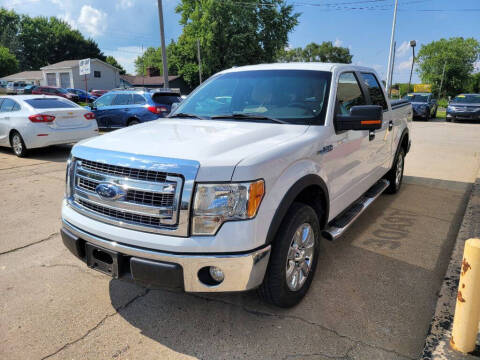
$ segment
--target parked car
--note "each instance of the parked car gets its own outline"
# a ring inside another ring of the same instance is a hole
[[[460,94],[453,99],[449,104],[446,111],[446,121],[454,122],[457,120],[480,120],[480,94]]]
[[[91,94],[85,91],[86,90],[71,88],[70,88],[65,89],[71,93],[78,95],[79,99],[79,101],[84,102],[90,103],[96,100],[98,97]]]
[[[39,86],[32,90],[32,94],[41,95],[39,94],[48,95],[52,95],[59,96],[65,98],[74,102],[79,102],[79,96],[73,93],[68,92],[66,89],[58,87],[48,86]]]
[[[241,67],[223,71],[202,84],[165,120],[152,122],[113,132],[78,144],[73,149],[67,171],[67,188],[62,210],[63,228],[61,232],[65,246],[90,267],[120,279],[129,279],[148,286],[180,289],[189,292],[242,291],[257,288],[264,299],[278,306],[287,307],[297,304],[309,290],[319,258],[321,234],[328,239],[337,239],[382,192],[398,193],[402,183],[405,157],[410,147],[409,125],[412,117],[412,106],[406,101],[390,103],[374,69],[344,64],[290,63]]]
[[[410,93],[404,98],[411,102],[413,110],[413,118],[421,118],[425,120],[425,121],[429,121],[432,117],[436,118],[438,106],[436,100],[431,93]]]
[[[97,98],[102,96],[103,95],[109,92],[109,90],[91,90],[90,93],[92,95],[97,97]]]
[[[21,95],[15,96],[0,96],[0,146],[12,147],[15,154],[20,157],[26,156],[29,149],[44,147],[57,144],[71,143],[98,135],[98,129],[94,114],[74,103],[61,97],[55,96]]]
[[[147,91],[121,90],[119,91],[112,91],[102,96],[93,103],[91,109],[95,114],[100,128],[120,128],[158,119],[158,118],[165,117],[169,114],[172,103],[181,101],[180,94],[176,93],[161,91],[153,92]]]
[[[5,80],[0,80],[0,94],[6,94],[7,92],[7,86],[8,82]]]
[[[25,87],[27,84],[26,82],[22,81],[12,81],[7,83],[6,92],[8,94],[13,95],[17,94],[18,89]]]
[[[32,94],[32,92],[37,86],[35,85],[29,84],[24,87],[20,88],[17,90],[17,94]]]

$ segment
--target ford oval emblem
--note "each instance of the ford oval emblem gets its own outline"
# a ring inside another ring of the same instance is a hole
[[[116,185],[108,183],[100,183],[100,184],[96,186],[95,191],[102,199],[111,200],[116,200],[125,195],[125,191],[123,189]]]

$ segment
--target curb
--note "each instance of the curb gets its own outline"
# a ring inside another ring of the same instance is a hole
[[[455,243],[450,260],[439,294],[435,311],[425,343],[423,353],[419,358],[423,360],[444,359],[480,359],[480,352],[476,350],[475,354],[465,355],[451,350],[449,343],[451,336],[451,331],[456,303],[461,264],[463,256],[465,241],[471,238],[480,236],[480,168],[475,181],[473,185],[465,213]]]

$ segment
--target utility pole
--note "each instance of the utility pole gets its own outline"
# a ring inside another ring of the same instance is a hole
[[[158,2],[159,21],[160,27],[160,32],[162,51],[163,74],[164,80],[164,88],[168,88],[169,86],[168,75],[168,69],[166,51],[165,39],[164,28],[163,13],[163,9],[162,0],[157,0]]]
[[[144,55],[143,44],[142,45],[142,58],[143,56],[142,63],[142,87],[144,91],[145,89],[144,90],[145,87],[144,83],[145,77],[145,59],[143,55]]]
[[[408,92],[410,92],[411,82],[414,65],[415,57],[415,50],[416,42],[417,41],[414,40],[410,41],[410,45],[412,48],[413,55],[412,60],[411,70],[409,79]]]
[[[443,84],[444,77],[446,65],[447,62],[445,61],[443,68],[442,76],[439,92],[438,96],[439,94],[439,98],[440,97]]]
[[[392,74],[390,79],[389,90],[388,96],[391,98],[392,89],[393,79],[393,75],[395,63],[396,49],[396,40],[394,43],[393,55],[392,62],[392,66],[391,68]]]
[[[201,62],[200,47],[200,43],[198,38],[197,40],[197,55],[198,59],[199,75],[199,79],[201,85],[202,83],[202,67]]]
[[[395,33],[396,19],[397,12],[398,0],[395,0],[394,14],[393,19],[391,36],[390,45],[389,57],[387,69],[388,69],[387,80],[386,85],[387,83],[387,93],[391,92],[390,91],[390,86],[392,74],[392,70],[393,50]]]

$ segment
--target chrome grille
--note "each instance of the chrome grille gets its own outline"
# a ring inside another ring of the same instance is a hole
[[[169,207],[173,206],[175,194],[171,193],[167,194],[151,192],[142,191],[138,190],[127,190],[127,193],[125,197],[125,201],[141,204],[159,207]],[[94,192],[96,188],[101,182],[97,182],[80,177],[78,179],[78,187],[79,187],[88,191]]]
[[[84,207],[95,212],[114,218],[136,223],[152,226],[161,226],[160,219],[156,217],[135,214],[117,210],[106,207],[80,199],[78,199],[77,202]]]
[[[119,152],[89,147],[77,144],[72,150],[72,160],[67,167],[67,201],[72,209],[85,216],[115,226],[141,231],[172,236],[189,236],[189,217],[195,181],[200,165],[198,161],[179,159]]]
[[[82,167],[86,169],[95,171],[100,173],[117,176],[123,177],[127,177],[131,179],[143,180],[147,181],[160,182],[165,182],[166,178],[168,174],[164,172],[160,172],[148,170],[130,168],[126,167],[106,164],[92,161],[88,160],[82,160]]]

